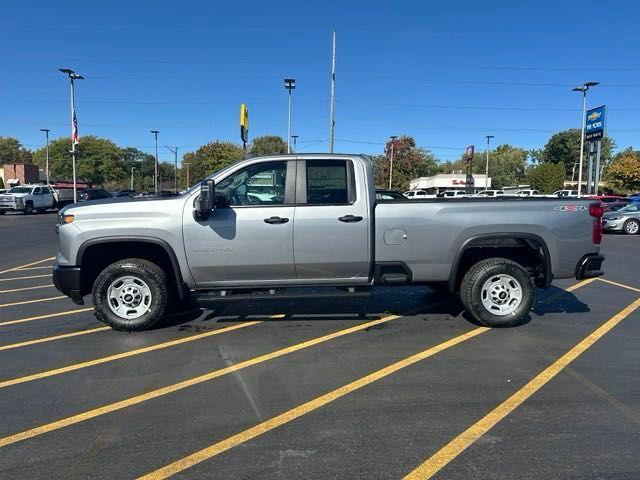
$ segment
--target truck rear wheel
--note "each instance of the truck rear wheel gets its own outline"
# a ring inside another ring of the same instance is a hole
[[[525,268],[516,262],[503,258],[490,258],[481,261],[472,266],[465,275],[461,284],[460,295],[462,303],[478,322],[488,327],[509,327],[518,325],[525,319],[533,305],[535,297],[535,289],[530,275]]]
[[[100,273],[93,286],[93,301],[95,308],[95,315],[97,319],[109,325],[115,330],[134,331],[146,330],[155,325],[164,315],[167,305],[168,294],[166,276],[163,270],[155,264],[147,260],[135,258],[129,258],[112,263]]]

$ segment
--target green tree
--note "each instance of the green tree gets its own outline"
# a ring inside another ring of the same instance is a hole
[[[392,189],[404,191],[408,189],[410,181],[419,177],[434,175],[438,169],[437,161],[434,155],[430,151],[417,147],[414,138],[409,136],[402,136],[394,141],[394,157],[393,170]],[[380,188],[388,188],[392,139],[385,145],[385,154],[386,158],[377,161],[375,180],[375,184]]]
[[[528,172],[528,180],[532,188],[538,190],[542,193],[551,193],[564,187],[565,173],[565,166],[563,162],[559,162],[557,163],[544,163],[530,168]]]
[[[555,163],[564,162],[567,176],[571,176],[575,165],[577,173],[580,155],[580,137],[581,131],[578,129],[570,129],[556,133],[552,136],[544,147],[541,157],[542,162]],[[610,137],[604,137],[602,141],[601,154],[601,165],[607,167],[612,160],[612,148],[616,145]],[[584,147],[583,168],[587,164],[588,154],[588,145],[585,141]]]
[[[141,151],[136,148],[130,147],[121,149],[124,167],[128,175],[129,181],[126,188],[129,188],[130,184],[131,167],[134,167],[134,189],[139,192],[154,191],[155,157],[152,155]]]
[[[287,143],[279,136],[268,135],[255,138],[251,144],[250,153],[256,156],[262,156],[283,154],[287,153]]]
[[[110,140],[93,136],[84,136],[76,147],[76,160],[77,178],[91,185],[103,185],[109,188],[125,184],[129,173],[125,167],[122,150]],[[50,173],[52,178],[70,180],[72,176],[71,138],[59,138],[51,142],[49,147],[50,157]],[[34,160],[39,165],[44,165],[46,154],[45,149],[41,148],[34,153]]]
[[[0,137],[0,165],[11,163],[31,163],[32,159],[32,152],[24,148],[19,140],[11,137]]]
[[[631,149],[627,149],[616,156],[614,160],[607,170],[607,181],[616,190],[630,193],[640,191],[640,152],[635,152]]]
[[[190,163],[190,181],[191,185],[219,170],[243,158],[243,148],[231,142],[217,142],[211,142],[198,148],[195,152],[186,153],[183,158],[183,163]]]

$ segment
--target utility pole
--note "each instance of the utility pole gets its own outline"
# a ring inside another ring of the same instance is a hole
[[[300,137],[297,135],[292,135],[293,143],[293,152],[296,152],[297,148],[297,139]]]
[[[489,175],[488,177],[489,159],[489,149],[490,139],[495,137],[492,135],[486,135],[487,144],[486,157],[485,181],[485,190],[488,190],[488,181]]]
[[[186,166],[186,189],[188,189],[190,185],[189,174],[190,173],[189,168],[192,163],[190,162],[183,162],[183,166]]]
[[[390,156],[390,162],[389,183],[389,190],[393,189],[392,188],[392,184],[393,166],[394,158],[395,150],[394,152],[395,140],[399,137],[395,136],[391,136],[390,139],[391,139]]]
[[[45,128],[46,129],[40,129],[40,131],[45,132],[46,138],[46,166],[45,168],[46,182],[48,186],[50,184],[49,165],[49,134],[50,130]]]
[[[292,90],[296,88],[296,84],[295,79],[291,78],[285,78],[284,81],[285,89],[289,90],[288,91],[288,122],[287,145],[287,153],[291,153],[291,110],[292,94]]]
[[[331,77],[330,100],[330,123],[329,146],[329,152],[333,154],[334,148],[334,129],[335,125],[334,114],[335,92],[335,67],[336,45],[336,33],[334,29],[332,40],[332,66]]]
[[[71,117],[71,143],[72,165],[73,186],[74,196],[74,203],[77,203],[77,190],[76,167],[76,151],[75,147],[79,140],[77,124],[77,118],[75,112],[74,83],[75,80],[81,80],[85,78],[81,75],[76,73],[72,70],[67,68],[62,68],[58,70],[67,75],[70,80],[70,94]]]
[[[159,131],[155,130],[151,130],[150,133],[154,134],[155,142],[155,164],[154,183],[155,193],[157,194],[159,190],[159,175],[158,152],[158,135]]]
[[[165,145],[165,149],[166,148],[174,154],[174,188],[176,195],[178,192],[177,174],[178,162],[178,147],[176,146],[173,148],[170,147]]]
[[[581,198],[582,185],[583,163],[584,143],[586,118],[586,95],[589,88],[595,86],[599,84],[599,82],[586,82],[580,87],[576,87],[571,90],[574,91],[581,92],[583,97],[582,106],[581,132],[580,147],[580,154],[578,180],[578,198]]]
[[[131,166],[131,175],[130,186],[130,190],[134,190],[134,171],[135,167],[133,166]]]

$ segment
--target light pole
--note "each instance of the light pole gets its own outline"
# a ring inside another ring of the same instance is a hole
[[[49,135],[50,129],[40,129],[40,131],[45,132],[46,140],[46,168],[45,166],[46,182],[48,186],[50,184],[49,167]]]
[[[159,131],[155,130],[151,130],[150,133],[154,134],[155,142],[155,154],[154,181],[155,193],[157,194],[159,190],[158,179],[159,170],[158,159],[158,135]]]
[[[190,185],[189,178],[189,168],[192,163],[190,162],[183,162],[183,166],[186,166],[186,189],[188,189]]]
[[[296,152],[297,148],[297,139],[300,137],[297,135],[292,135],[293,143],[293,152]]]
[[[295,79],[291,78],[285,78],[284,81],[285,89],[289,90],[288,91],[288,122],[287,145],[287,153],[291,153],[291,110],[292,94],[292,90],[296,88],[296,84]]]
[[[488,179],[489,155],[489,151],[490,139],[495,137],[492,135],[486,135],[487,144],[486,157],[485,181],[485,190],[488,190]]]
[[[130,190],[133,190],[134,188],[134,171],[135,167],[133,166],[131,166],[131,173],[130,186]]]
[[[178,147],[176,146],[173,148],[170,147],[165,145],[165,149],[166,148],[174,154],[174,187],[175,193],[178,193],[177,172],[178,164]]]
[[[67,68],[60,68],[59,71],[68,76],[70,80],[70,94],[71,116],[71,143],[72,165],[73,186],[74,196],[74,203],[77,203],[77,192],[76,169],[76,151],[75,147],[79,140],[77,124],[77,118],[75,112],[74,83],[75,80],[81,80],[85,78],[81,75],[76,73],[72,70]]]
[[[395,151],[394,153],[395,140],[399,137],[395,136],[390,136],[391,141],[390,154],[390,162],[389,183],[389,190],[393,189],[392,188],[392,183],[393,167],[394,157]]]
[[[580,156],[578,174],[578,198],[581,198],[582,184],[583,162],[584,138],[585,134],[586,110],[586,95],[589,88],[595,86],[599,84],[599,82],[585,82],[582,86],[573,88],[572,91],[581,92],[583,97],[582,108],[581,128],[580,151]]]

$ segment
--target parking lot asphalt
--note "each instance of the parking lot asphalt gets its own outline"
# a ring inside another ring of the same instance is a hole
[[[603,242],[605,277],[591,281],[561,280],[539,294],[528,324],[512,329],[486,329],[469,322],[455,297],[438,295],[425,287],[375,288],[371,299],[248,303],[211,310],[193,310],[176,313],[159,328],[143,333],[114,332],[94,319],[90,304],[78,307],[52,287],[50,272],[57,246],[54,213],[30,216],[4,215],[0,221],[0,478],[169,478],[262,479],[390,478],[503,479],[576,478],[640,479],[640,359],[636,343],[640,335],[640,236],[606,235]]]

